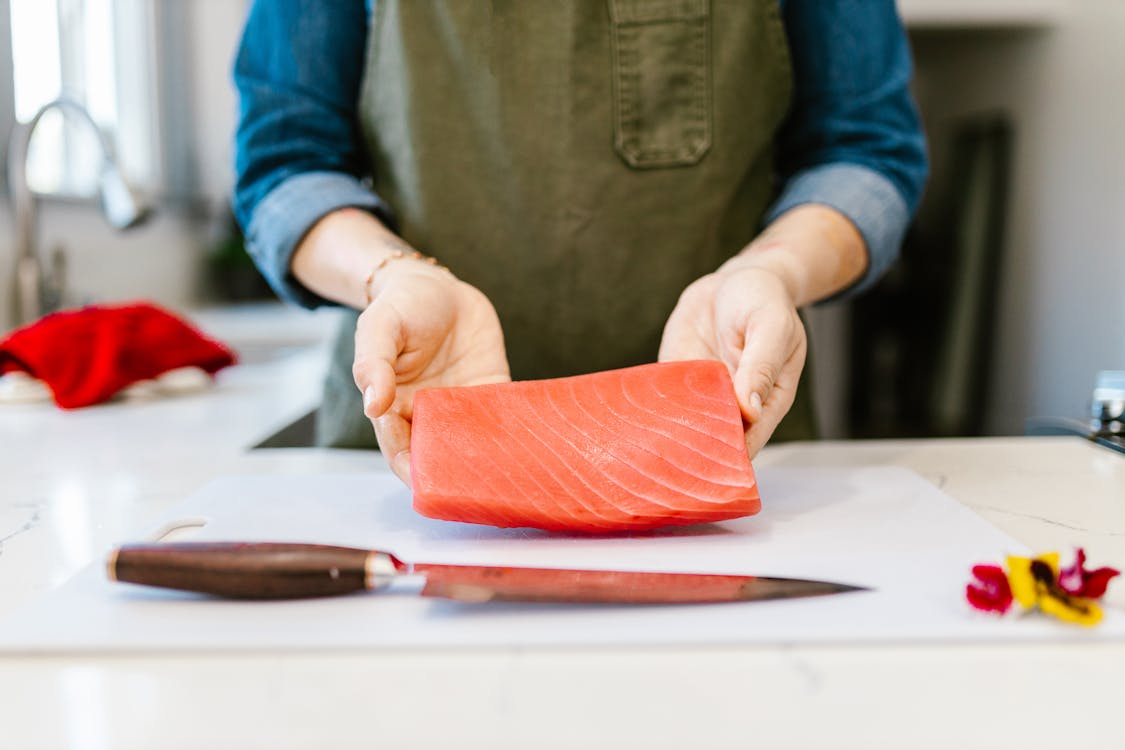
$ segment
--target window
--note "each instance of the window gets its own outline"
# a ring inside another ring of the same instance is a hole
[[[152,190],[160,183],[160,162],[156,135],[158,130],[153,58],[154,14],[153,0],[7,0],[10,28],[13,112],[16,120],[28,123],[45,103],[64,95],[85,107],[113,147],[123,171],[132,184]],[[87,195],[93,192],[102,155],[94,134],[56,109],[43,114],[28,152],[28,178],[32,189],[39,193],[63,195]]]

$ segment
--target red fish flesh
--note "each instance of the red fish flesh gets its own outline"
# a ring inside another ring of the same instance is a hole
[[[746,446],[741,415],[727,368],[716,360],[653,364],[575,377],[466,387],[427,389],[415,394],[411,444],[414,508],[431,518],[498,526],[595,533],[629,531],[720,521],[754,514],[760,510],[759,493]]]

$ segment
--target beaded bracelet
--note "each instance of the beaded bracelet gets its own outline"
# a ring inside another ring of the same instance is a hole
[[[375,278],[376,274],[392,261],[402,259],[420,260],[443,270],[448,270],[445,266],[441,265],[436,258],[425,255],[417,251],[407,251],[396,249],[382,259],[372,268],[365,281],[363,287],[366,302],[369,306],[373,301],[370,289],[371,285]]]

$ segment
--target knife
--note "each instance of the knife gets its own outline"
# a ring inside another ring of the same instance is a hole
[[[867,590],[862,587],[814,580],[738,575],[667,573],[415,563],[407,564],[388,552],[337,546],[290,543],[186,542],[121,546],[109,554],[106,571],[111,580],[240,599],[291,599],[330,596],[384,588],[400,577],[415,575],[426,579],[420,595],[469,602],[500,601],[653,604],[710,603],[797,598]]]

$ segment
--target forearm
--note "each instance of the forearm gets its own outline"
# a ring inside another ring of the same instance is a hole
[[[371,291],[366,287],[372,270],[398,252],[408,252],[412,249],[400,238],[389,230],[372,214],[361,209],[345,208],[334,211],[320,219],[299,243],[292,257],[290,267],[292,273],[304,286],[323,297],[353,308],[364,309]]]
[[[863,237],[852,222],[837,210],[824,205],[807,204],[793,208],[777,218],[751,243],[721,268],[726,271],[750,267],[770,270],[781,279],[797,307],[802,307],[833,295],[847,288],[863,275],[867,265],[867,253]]]

